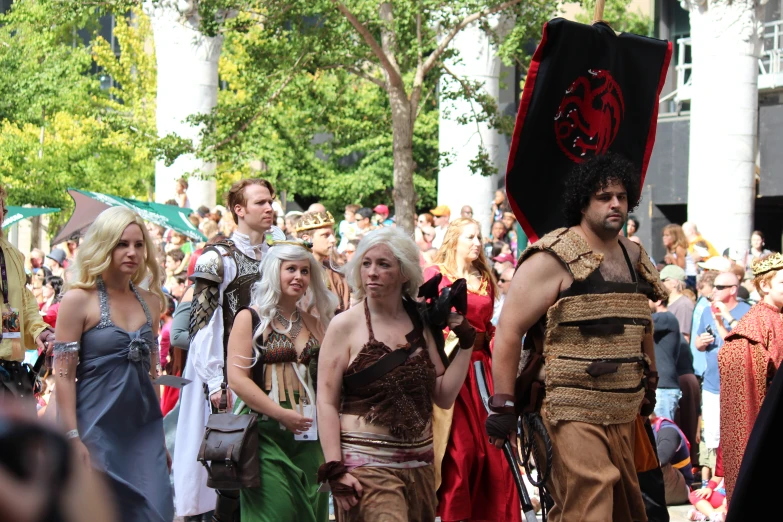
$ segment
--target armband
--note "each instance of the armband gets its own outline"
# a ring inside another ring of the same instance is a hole
[[[61,342],[55,341],[53,347],[53,359],[55,371],[58,377],[69,377],[69,366],[73,363],[78,366],[79,360],[79,354],[81,346],[81,343],[77,341],[71,342]]]

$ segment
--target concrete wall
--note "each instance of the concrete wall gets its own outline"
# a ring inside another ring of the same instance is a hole
[[[452,164],[440,170],[438,177],[438,204],[444,204],[450,207],[452,220],[459,216],[460,207],[467,204],[473,208],[474,216],[482,225],[482,233],[488,235],[491,227],[491,205],[494,193],[503,183],[510,146],[510,138],[482,124],[478,126],[473,122],[461,126],[455,121],[458,116],[472,113],[470,104],[461,100],[447,101],[442,99],[439,126],[439,147],[441,152],[453,155]],[[483,82],[483,88],[498,100],[500,110],[515,116],[517,107],[514,68],[504,67],[495,54],[490,42],[476,25],[465,28],[455,39],[451,46],[459,50],[462,62],[450,64],[450,68],[456,75],[470,80]],[[493,163],[499,169],[496,177],[486,177],[471,172],[467,165],[476,155],[479,147],[482,143],[487,150]],[[455,88],[453,79],[446,77],[441,79],[440,91]]]
[[[772,105],[759,107],[759,146],[760,164],[758,192],[759,196],[783,196],[783,105]]]

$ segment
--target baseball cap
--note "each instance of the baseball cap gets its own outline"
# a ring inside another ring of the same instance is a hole
[[[382,204],[378,204],[380,205],[375,206],[373,210],[375,213],[380,214],[387,216],[389,215],[389,210],[388,206]]]
[[[509,262],[513,264],[515,264],[515,259],[513,255],[509,253],[504,253],[506,254],[501,254],[493,258],[493,262],[494,261],[502,263],[505,262]]]
[[[706,261],[698,263],[698,266],[705,270],[709,270],[721,272],[726,272],[732,269],[731,268],[732,264],[730,260],[720,256],[713,256]]]
[[[430,210],[430,213],[434,216],[436,216],[441,217],[446,215],[450,215],[450,209],[448,206],[444,205],[439,205],[433,209]]]
[[[681,282],[685,282],[686,278],[685,271],[680,267],[676,265],[666,265],[660,272],[660,280],[663,281],[667,279],[673,279]]]

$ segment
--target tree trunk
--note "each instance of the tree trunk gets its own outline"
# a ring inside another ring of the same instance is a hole
[[[690,11],[693,65],[688,188],[688,220],[697,224],[703,235],[722,249],[726,247],[748,248],[753,222],[753,208],[755,197],[755,171],[758,98],[758,59],[763,18],[763,8],[757,0],[707,0],[699,2],[691,0],[687,3]]]
[[[152,24],[157,62],[157,95],[156,118],[158,135],[162,137],[171,134],[191,140],[195,148],[199,146],[201,128],[190,124],[186,120],[189,116],[209,113],[217,104],[218,82],[218,62],[222,48],[223,36],[207,37],[199,31],[195,0],[166,0],[159,2],[148,0],[144,4]],[[181,155],[170,167],[160,160],[156,164],[155,187],[155,201],[163,202],[174,197],[176,180],[186,175],[189,179],[188,196],[191,208],[195,209],[202,205],[212,208],[216,202],[216,184],[213,177],[215,165],[204,161],[191,154]]]
[[[415,167],[413,156],[413,127],[414,123],[408,98],[403,88],[391,86],[389,92],[392,116],[394,169],[393,176],[394,187],[393,192],[396,221],[397,226],[412,234],[415,228],[415,210],[416,196],[413,183],[413,174]]]

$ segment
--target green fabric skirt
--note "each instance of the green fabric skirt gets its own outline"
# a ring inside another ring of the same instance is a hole
[[[281,428],[279,422],[273,419],[262,420],[259,413],[258,429],[259,433],[259,452],[261,487],[241,490],[241,522],[326,522],[329,517],[328,511],[329,497],[328,493],[318,493],[317,470],[324,461],[322,450],[319,441],[296,441],[292,432]],[[280,405],[287,409],[291,409],[290,401],[285,401]]]

